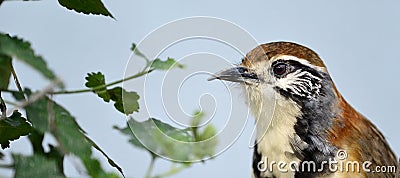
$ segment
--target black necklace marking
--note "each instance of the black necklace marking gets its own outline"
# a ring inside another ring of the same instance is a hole
[[[259,162],[262,160],[262,156],[258,151],[258,144],[256,144],[254,148],[253,159],[253,163],[252,165],[254,178],[276,178],[276,177],[272,172],[272,176],[268,177],[264,176],[261,176],[261,172],[258,166]]]
[[[256,178],[260,178],[260,175],[261,173],[258,167],[258,163],[261,161],[262,157],[262,156],[258,151],[258,145],[256,144],[254,148],[253,159],[253,165],[252,163],[254,177]]]

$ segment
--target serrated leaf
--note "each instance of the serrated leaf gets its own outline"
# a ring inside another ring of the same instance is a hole
[[[10,81],[12,65],[12,61],[11,57],[8,56],[0,53],[0,90],[4,89],[3,90],[8,88],[9,81]]]
[[[218,141],[214,136],[216,135],[216,129],[211,124],[202,129],[196,126],[195,129],[191,127],[184,129],[179,129],[174,127],[159,120],[152,118],[142,122],[138,122],[133,118],[129,119],[125,128],[113,127],[118,130],[123,134],[129,136],[129,142],[135,147],[146,150],[153,154],[153,155],[166,157],[173,160],[187,161],[194,160],[200,160],[213,155]],[[193,118],[192,123],[200,122],[204,114],[200,112],[196,112]],[[198,138],[195,138],[195,134],[198,134]],[[199,133],[197,132],[203,130]]]
[[[64,108],[52,100],[47,97],[43,97],[26,107],[27,117],[32,122],[33,126],[37,130],[41,133],[49,132],[53,134],[57,141],[59,150],[64,154],[72,153],[81,159],[86,168],[89,175],[93,177],[115,177],[115,174],[110,174],[106,172],[101,168],[100,164],[96,158],[92,158],[92,147],[96,147],[91,140],[88,140],[84,132],[80,127],[73,116]],[[109,160],[111,159],[107,157]]]
[[[139,105],[138,101],[140,97],[139,96],[136,92],[129,92],[124,89],[120,87],[115,87],[115,88],[108,90],[107,91],[107,92],[112,100],[115,102],[114,105],[117,110],[124,114],[128,115],[134,112],[138,112],[139,110]]]
[[[15,168],[15,173],[14,177],[16,178],[37,177],[46,177],[59,178],[63,178],[66,176],[61,172],[60,172],[55,161],[52,159],[47,159],[47,158],[43,156],[38,154],[34,154],[31,156],[26,156],[15,154],[14,153],[13,157]]]
[[[117,169],[123,176],[124,177],[126,176],[123,173],[123,171],[121,167],[117,164],[102,150],[94,141],[87,137],[86,138],[92,145],[95,149],[102,153],[104,157],[106,157],[109,164],[113,167]]]
[[[161,130],[161,132],[177,140],[184,142],[190,142],[194,140],[192,136],[191,132],[185,129],[179,129],[172,126],[168,124],[156,119],[152,119],[155,124],[157,127],[157,128]]]
[[[105,86],[105,76],[100,72],[94,73],[88,73],[88,76],[84,78],[88,81],[85,84],[86,87],[93,89],[96,94],[106,102],[109,102],[110,100],[110,96]]]
[[[88,75],[88,76],[84,78],[88,81],[85,84],[86,87],[90,88],[94,88],[99,87],[105,85],[105,79],[104,75],[100,72],[94,73],[96,72],[94,72],[86,74]]]
[[[86,87],[91,88],[95,91],[94,92],[98,94],[98,96],[102,98],[105,102],[109,102],[111,100],[115,102],[114,105],[115,108],[122,113],[128,115],[134,112],[138,112],[139,108],[138,99],[139,99],[139,95],[135,92],[129,92],[124,89],[120,87],[116,87],[111,89],[108,89],[105,87],[106,83],[105,78],[103,74],[99,72],[95,73],[88,73],[88,75],[85,79],[88,81],[85,84]]]
[[[29,134],[31,130],[31,126],[27,121],[18,111],[14,111],[12,115],[0,121],[0,144],[2,148],[3,149],[8,148],[11,141],[15,140],[21,137]]]
[[[10,35],[6,34],[0,33],[0,54],[7,55],[5,56],[15,57],[15,58],[24,62],[42,74],[46,78],[51,80],[55,80],[56,76],[52,70],[48,68],[46,63],[45,61],[41,56],[35,55],[30,43],[19,38],[15,36],[11,37]],[[62,83],[60,83],[59,87],[63,87]]]
[[[113,16],[104,5],[101,0],[83,0],[85,1],[79,0],[58,0],[59,4],[66,8],[70,10],[73,10],[79,13],[87,14],[101,15],[108,16],[112,18],[114,18]]]
[[[122,133],[129,136],[129,142],[133,144],[133,146],[143,149],[147,150],[156,151],[157,153],[170,158],[181,160],[187,160],[190,156],[191,151],[192,149],[190,144],[184,144],[185,142],[189,142],[193,141],[193,137],[191,134],[191,132],[185,129],[178,129],[171,126],[156,119],[150,119],[142,122],[138,122],[133,119],[129,119],[127,127],[123,128],[113,127]],[[168,137],[173,139],[167,139]],[[175,151],[179,149],[179,152]]]
[[[152,69],[161,70],[168,70],[175,67],[179,68],[183,68],[184,66],[181,64],[175,61],[175,59],[171,58],[166,59],[168,60],[163,61],[157,58],[158,59],[156,59],[152,62],[151,67]]]
[[[86,158],[81,159],[85,166],[89,165],[91,167],[86,169],[88,169],[88,173],[91,177],[100,178],[119,178],[119,176],[114,173],[108,173],[101,169],[101,165],[99,161],[96,159],[91,158],[87,157],[84,157]]]
[[[54,129],[56,134],[54,135],[60,143],[67,153],[70,152],[81,158],[86,157],[91,155],[91,146],[84,136],[82,131],[78,125],[73,117],[66,111],[63,108],[56,105],[57,106],[53,106],[54,111],[55,127]]]
[[[56,131],[56,135],[54,135],[63,149],[68,152],[72,153],[80,158],[84,164],[89,175],[93,177],[106,177],[107,173],[102,169],[97,159],[91,157],[92,153],[91,147],[93,146],[86,138],[83,132],[80,128],[78,124],[76,123],[75,118],[70,115],[64,108],[54,103],[55,123]]]
[[[126,127],[124,128],[119,128],[116,126],[113,128],[118,130],[123,134],[129,136],[131,140],[129,141],[135,146],[144,148],[143,146],[132,131],[132,129],[136,131],[134,132],[142,133],[146,134],[146,137],[149,137],[149,140],[153,140],[152,135],[154,130],[159,130],[163,133],[177,140],[185,142],[188,142],[193,140],[191,133],[188,130],[184,129],[178,129],[169,125],[170,124],[163,123],[162,121],[152,118],[142,122],[139,122],[133,119],[129,119],[129,120]]]

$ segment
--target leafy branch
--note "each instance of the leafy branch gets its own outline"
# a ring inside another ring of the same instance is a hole
[[[134,147],[148,151],[151,156],[150,164],[146,173],[146,178],[164,178],[178,173],[186,168],[190,167],[193,161],[203,160],[213,155],[217,144],[216,140],[208,140],[216,135],[216,129],[211,125],[209,125],[203,129],[198,128],[194,130],[190,127],[183,129],[179,129],[172,126],[159,120],[152,118],[142,122],[139,122],[132,118],[128,120],[126,127],[120,128],[114,125],[114,129],[129,137],[129,141]],[[164,173],[152,176],[153,167],[157,159],[162,157],[166,157],[172,160],[177,160],[172,163],[171,169]],[[197,111],[192,119],[192,123],[200,123],[205,114]]]
[[[91,177],[120,177],[114,173],[106,171],[101,167],[99,160],[93,157],[93,151],[97,150],[106,158],[110,166],[115,168],[125,178],[121,167],[96,144],[79,125],[75,118],[68,110],[52,99],[53,95],[75,94],[93,92],[106,102],[114,102],[114,108],[126,115],[139,111],[139,95],[134,91],[130,91],[115,85],[147,75],[156,70],[168,70],[172,68],[183,68],[182,64],[177,63],[173,58],[161,59],[150,59],[137,49],[136,45],[132,44],[131,50],[136,55],[144,59],[146,63],[143,69],[132,75],[125,78],[107,83],[104,74],[97,72],[88,73],[85,84],[87,88],[75,90],[65,90],[64,85],[47,65],[43,57],[35,53],[29,42],[19,37],[0,32],[0,145],[2,149],[10,148],[11,142],[27,136],[33,150],[31,155],[12,154],[13,164],[0,164],[0,168],[14,169],[14,177],[67,177],[64,173],[64,159],[66,155],[74,155],[81,160],[86,172],[84,174]],[[129,119],[125,128],[113,127],[129,137],[129,141],[134,147],[145,150],[152,156],[145,178],[161,178],[171,176],[191,166],[192,163],[171,161],[171,169],[164,173],[152,176],[156,160],[164,156],[181,160],[203,160],[212,155],[216,146],[216,140],[208,142],[202,142],[215,136],[216,132],[214,127],[210,125],[202,129],[197,126],[204,114],[197,111],[192,119],[192,126],[181,130],[159,120],[151,118],[143,122],[139,122],[133,119]],[[27,87],[22,86],[17,76],[17,72],[13,65],[13,60],[18,60],[30,66],[50,81],[50,85],[41,90],[33,92]],[[101,15],[115,18],[100,0],[90,0],[86,1],[74,0],[57,0],[61,6],[79,13]],[[55,138],[56,144],[50,144],[44,141],[45,135],[50,135]],[[8,93],[12,95],[13,101],[3,99],[2,93]],[[8,89],[12,76],[17,90]],[[196,147],[191,144],[182,144],[200,142]],[[6,105],[11,105],[16,107],[10,110]],[[4,155],[0,151],[0,162]],[[25,110],[25,117],[20,111]],[[53,91],[56,87],[60,91]],[[154,148],[159,151],[154,153]],[[4,0],[0,0],[1,5]]]
[[[97,90],[99,90],[103,88],[108,87],[128,81],[133,79],[138,78],[147,74],[148,74],[154,70],[144,70],[126,78],[122,79],[106,84],[99,85],[89,89],[84,89],[67,91],[63,91],[49,92],[48,94],[56,95],[63,94],[76,94],[80,93],[93,92]]]
[[[88,174],[92,177],[116,177],[116,175],[102,170],[97,159],[93,158],[91,148],[98,150],[106,157],[110,166],[114,167],[124,176],[121,168],[92,140],[87,136],[82,128],[77,123],[75,118],[64,108],[48,96],[63,94],[72,94],[92,92],[96,94],[106,102],[113,101],[116,109],[126,115],[139,111],[138,94],[133,91],[127,91],[123,88],[115,85],[144,76],[156,70],[168,70],[175,67],[184,68],[172,58],[165,60],[156,59],[151,60],[138,50],[134,43],[131,48],[135,54],[143,58],[146,62],[144,68],[135,74],[122,79],[107,83],[104,75],[100,72],[88,73],[85,85],[87,89],[52,91],[59,81],[51,71],[50,75],[45,62],[40,56],[35,55],[29,43],[19,38],[0,33],[0,67],[5,77],[1,78],[0,107],[3,119],[0,123],[0,142],[3,149],[9,147],[10,142],[24,136],[28,136],[35,154],[29,156],[13,154],[14,164],[7,167],[14,168],[16,172],[15,177],[25,177],[24,170],[31,175],[43,175],[46,169],[51,170],[51,176],[58,177],[64,177],[63,165],[64,155],[73,154],[82,160]],[[154,165],[159,156],[141,143],[137,136],[144,136],[147,143],[161,151],[161,155],[183,160],[202,159],[213,154],[216,142],[196,148],[189,144],[185,146],[163,139],[163,134],[167,134],[171,138],[186,142],[196,142],[204,140],[215,134],[215,129],[211,126],[207,127],[201,131],[196,127],[184,129],[178,129],[156,119],[152,118],[144,122],[138,122],[133,119],[129,120],[125,128],[113,127],[130,137],[130,141],[135,147],[146,150],[152,155],[149,167],[145,177],[152,178],[158,178],[170,176],[190,167],[190,163],[180,163],[181,167],[172,165],[170,170],[164,173],[153,176]],[[45,76],[52,80],[52,84],[43,90],[33,93],[28,87],[23,90],[12,64],[14,58],[23,60]],[[17,105],[20,109],[25,109],[27,118],[24,118],[17,110],[9,117],[5,114],[7,110],[6,103],[1,96],[2,91],[11,93],[15,100],[21,102],[20,104],[10,101],[13,105]],[[48,145],[51,149],[46,152],[43,148],[44,134],[52,134],[57,141],[57,145]],[[11,76],[13,77],[18,90],[9,90],[8,87]],[[193,119],[193,125],[198,124],[203,114],[198,112]],[[25,52],[18,51],[20,45]],[[179,153],[175,152],[176,149],[182,149]],[[37,167],[44,164],[46,167]],[[10,48],[8,43],[13,43]]]

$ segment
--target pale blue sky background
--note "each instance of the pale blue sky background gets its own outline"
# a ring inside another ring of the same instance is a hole
[[[385,135],[396,154],[400,155],[399,113],[400,87],[399,81],[400,37],[400,2],[387,0],[378,2],[352,1],[249,1],[214,1],[210,0],[190,1],[167,0],[163,1],[104,1],[106,6],[118,20],[97,16],[89,16],[78,14],[61,7],[56,1],[45,0],[36,2],[5,1],[0,8],[0,31],[16,35],[32,42],[33,48],[47,60],[48,64],[65,82],[68,89],[78,89],[83,87],[86,73],[94,71],[102,71],[110,82],[123,77],[126,64],[131,54],[129,49],[132,42],[138,42],[156,28],[170,21],[191,16],[212,16],[228,20],[244,28],[260,43],[282,40],[297,42],[316,50],[324,60],[339,90],[356,109],[372,120]],[[126,119],[111,106],[90,93],[75,95],[56,96],[55,99],[68,108],[88,134],[121,166],[128,177],[142,177],[149,162],[149,155],[130,146],[122,135],[112,129],[113,125],[123,126]],[[253,126],[250,122],[237,142],[215,159],[203,164],[197,164],[173,177],[249,177],[252,153],[248,146]],[[16,67],[22,84],[40,89],[46,86],[47,82],[42,77],[23,65],[17,64]],[[198,50],[194,42],[175,47],[160,56],[182,57]],[[232,50],[217,50],[219,55],[224,56],[233,63],[240,62],[240,54],[231,54]],[[25,140],[11,143],[11,151],[26,153],[28,148]],[[169,165],[166,161],[157,161],[155,172],[159,173],[167,170]],[[182,102],[195,103],[192,107],[187,107],[185,111],[190,112],[197,108],[198,98],[184,98]],[[199,51],[214,52],[210,43],[199,42]],[[71,166],[77,161],[67,164],[69,176],[80,176]],[[192,91],[186,91],[188,97],[192,93],[202,93],[201,87],[189,87]],[[10,172],[0,168],[0,176],[11,177]],[[220,85],[216,92],[224,95],[225,90]],[[113,171],[101,158],[104,167]],[[203,89],[208,83],[202,82]],[[245,105],[239,105],[246,111]],[[154,108],[161,112],[163,108]],[[215,45],[217,49],[225,48]],[[221,69],[227,66],[221,65]]]

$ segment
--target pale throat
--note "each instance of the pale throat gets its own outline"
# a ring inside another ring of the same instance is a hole
[[[291,145],[292,141],[301,139],[295,133],[294,125],[296,124],[297,118],[301,113],[301,107],[295,102],[275,93],[274,89],[270,87],[261,87],[263,86],[254,87],[250,86],[245,88],[248,93],[247,102],[256,120],[257,137],[257,151],[262,155],[263,159],[267,157],[269,161],[284,161],[288,163],[292,161],[300,162],[300,160],[294,156],[294,152]],[[268,175],[268,171],[262,174]],[[289,172],[286,174],[293,174]]]

